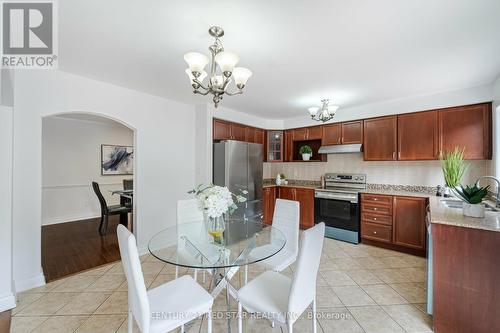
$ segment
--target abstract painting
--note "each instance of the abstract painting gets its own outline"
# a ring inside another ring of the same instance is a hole
[[[103,144],[101,147],[101,175],[133,175],[133,160],[134,154],[132,146],[108,145]]]

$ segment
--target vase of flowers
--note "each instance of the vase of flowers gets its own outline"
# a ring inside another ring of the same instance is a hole
[[[211,184],[209,185],[200,185],[187,193],[196,195],[200,208],[206,217],[207,231],[213,238],[215,243],[222,244],[223,242],[223,235],[225,228],[225,223],[224,214],[231,214],[238,208],[237,203],[242,203],[246,201],[245,195],[249,192],[245,190],[239,190],[240,194],[232,194],[227,187],[222,187]]]
[[[312,150],[310,146],[306,145],[302,146],[301,146],[299,150],[299,154],[301,154],[303,160],[307,161],[308,159],[309,161],[312,155]]]

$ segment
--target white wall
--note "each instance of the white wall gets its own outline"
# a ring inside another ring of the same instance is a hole
[[[0,105],[0,149],[1,153],[0,164],[0,254],[0,312],[15,307],[15,299],[13,294],[12,281],[12,217],[11,213],[12,203],[12,108]]]
[[[315,163],[301,162],[279,163],[266,163],[267,173],[264,177],[275,178],[278,173],[283,173],[288,179],[311,180],[319,181],[321,176],[327,173],[335,172],[354,173],[362,173],[367,174],[367,182],[373,184],[410,185],[431,186],[444,185],[444,180],[439,161],[363,161],[363,157],[361,153],[354,153],[352,154],[336,154],[328,155],[328,161],[324,163],[319,162]],[[488,161],[469,161],[470,166],[463,179],[463,184],[471,184],[481,176],[488,174],[489,170],[489,166]]]
[[[175,201],[188,196],[185,192],[194,186],[195,165],[194,152],[194,108],[184,104],[59,71],[17,71],[14,90],[13,225],[14,278],[17,291],[43,284],[44,280],[41,271],[41,259],[40,250],[42,166],[41,145],[42,117],[69,112],[85,112],[96,113],[123,122],[136,130],[136,143],[135,204],[134,225],[139,247],[144,251],[151,236],[162,229],[175,223]]]
[[[122,179],[131,179],[133,175],[123,176],[101,176],[100,163],[100,152],[101,144],[112,144],[134,146],[134,136],[133,131],[120,123],[105,121],[91,121],[54,117],[47,117],[42,119],[42,224],[44,225],[86,219],[100,216],[100,206],[91,184],[92,180],[98,182],[108,205],[119,204],[119,196],[111,195],[110,190],[123,189]]]
[[[486,85],[460,90],[444,92],[433,94],[416,96],[368,104],[355,107],[345,108],[340,108],[332,122],[339,122],[358,119],[362,119],[387,115],[406,113],[435,109],[454,106],[472,104],[486,102],[491,102],[493,99],[493,84]],[[284,128],[291,128],[316,125],[319,122],[311,120],[307,114],[307,110],[304,110],[304,116],[296,118],[284,119]]]

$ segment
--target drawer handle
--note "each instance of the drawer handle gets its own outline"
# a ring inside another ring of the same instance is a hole
[[[378,220],[376,219],[378,218],[373,218],[374,221]]]
[[[377,210],[376,206],[375,208],[374,206],[373,210]]]
[[[377,232],[375,231],[372,233],[377,234]]]
[[[379,200],[377,198],[373,198],[374,202],[375,201]]]

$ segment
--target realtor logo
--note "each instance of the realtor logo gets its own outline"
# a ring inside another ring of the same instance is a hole
[[[56,43],[55,4],[53,1],[35,1],[30,2],[12,1],[4,1],[2,4],[2,51],[1,68],[42,68],[49,69],[57,67]]]

